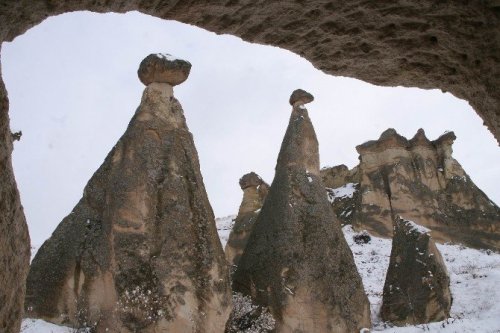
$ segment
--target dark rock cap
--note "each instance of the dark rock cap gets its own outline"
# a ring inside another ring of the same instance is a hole
[[[249,187],[254,186],[258,186],[262,184],[263,182],[262,178],[254,172],[250,172],[242,176],[239,181],[239,184],[242,190]]]
[[[148,85],[154,82],[161,83],[167,83],[173,86],[177,85],[185,81],[189,76],[191,65],[188,61],[178,59],[169,54],[163,53],[155,53],[147,56],[141,63],[138,70],[138,75],[141,82],[147,86]]]
[[[313,101],[314,99],[313,95],[304,90],[300,89],[295,89],[297,90],[293,91],[290,97],[289,102],[291,106],[301,105],[309,103]]]
[[[456,139],[457,138],[453,131],[446,131],[446,132],[433,141],[433,144],[437,146],[444,144],[452,145],[453,143]]]

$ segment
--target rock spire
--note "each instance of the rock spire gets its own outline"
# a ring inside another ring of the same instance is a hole
[[[227,243],[225,249],[226,258],[231,266],[237,266],[240,258],[246,246],[249,237],[253,229],[254,224],[268,193],[269,185],[263,181],[261,177],[254,172],[247,173],[239,181],[240,186],[243,191],[243,198],[236,218]]]
[[[318,145],[316,135],[307,111],[302,104],[291,102],[294,106],[278,158],[275,177],[233,278],[233,290],[250,296],[259,304],[269,308],[276,321],[276,332],[351,332],[370,327],[370,312],[368,299],[364,292],[362,282],[355,265],[352,254],[329,205],[320,175]]]
[[[440,253],[431,237],[429,236],[430,230],[415,223],[404,219],[398,216],[395,221],[394,233],[390,261],[383,292],[383,303],[381,309],[381,316],[384,321],[389,321],[399,326],[420,324],[443,320],[449,317],[452,300],[449,285],[449,279],[446,267]]]
[[[78,327],[89,326],[100,332],[222,332],[231,308],[231,296],[228,269],[216,231],[213,213],[207,197],[192,136],[187,127],[182,108],[173,95],[172,85],[185,81],[189,72],[185,61],[167,59],[157,55],[150,55],[141,64],[139,75],[147,72],[148,79],[140,79],[147,84],[141,102],[126,131],[87,184],[81,200],[40,249],[33,261],[28,278],[26,304],[28,315]],[[140,70],[145,66],[147,71]]]

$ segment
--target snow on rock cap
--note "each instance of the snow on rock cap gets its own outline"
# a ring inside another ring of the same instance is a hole
[[[313,95],[306,91],[301,89],[295,89],[297,90],[293,91],[290,97],[289,101],[290,105],[295,106],[293,107],[298,106],[306,104],[312,102],[314,99]]]
[[[166,53],[155,53],[149,55],[141,61],[138,71],[138,75],[141,82],[147,86],[148,85],[154,82],[161,83],[166,83],[172,86],[178,85],[186,80],[190,74],[191,64],[187,61],[183,60]]]

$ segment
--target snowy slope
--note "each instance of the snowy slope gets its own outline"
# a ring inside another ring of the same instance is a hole
[[[408,333],[434,332],[451,333],[500,333],[500,254],[489,251],[475,250],[456,245],[446,245],[438,244],[450,274],[451,288],[453,299],[451,311],[451,318],[445,321],[430,324],[405,327],[392,327],[380,320],[379,312],[382,300],[382,292],[391,249],[391,240],[373,237],[368,244],[357,244],[352,240],[355,233],[350,226],[345,226],[343,230],[347,241],[353,253],[359,271],[362,277],[365,289],[371,304],[373,332]],[[73,333],[71,329],[50,324],[40,320],[24,319],[21,333]],[[216,219],[216,225],[224,248],[235,217],[235,215]]]
[[[236,215],[231,215],[223,217],[215,219],[217,229],[222,245],[223,249],[224,249],[227,243],[229,236],[231,230],[234,224],[234,220],[236,217]]]
[[[355,234],[350,226],[346,226],[342,229],[354,255],[355,261],[363,280],[364,286],[371,304],[373,331],[378,332],[405,333],[421,332],[466,333],[500,333],[500,278],[500,254],[489,251],[476,250],[457,245],[437,244],[437,248],[441,251],[450,275],[450,284],[453,300],[451,311],[451,318],[445,321],[430,324],[405,327],[391,327],[381,321],[379,313],[382,300],[382,294],[391,248],[391,240],[371,236],[371,243],[358,245],[354,242],[352,236]]]

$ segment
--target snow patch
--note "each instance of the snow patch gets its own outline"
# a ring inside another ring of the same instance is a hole
[[[76,333],[76,330],[68,327],[52,324],[40,319],[28,319],[23,319],[21,326],[21,333]]]
[[[331,204],[334,200],[338,198],[344,199],[345,198],[352,198],[355,192],[357,191],[356,187],[359,183],[347,183],[341,187],[335,188],[326,188],[328,197],[328,198]]]
[[[431,230],[412,221],[403,219],[403,223],[410,227],[410,231],[415,231],[422,234],[427,234],[431,232]]]
[[[170,61],[181,60],[181,59],[171,55],[172,54],[164,53],[156,53],[155,55],[159,58],[164,59]]]
[[[238,215],[230,215],[225,217],[217,218],[215,220],[216,226],[223,249],[224,249],[227,243],[229,236],[230,233],[234,225],[234,221],[237,216]]]

